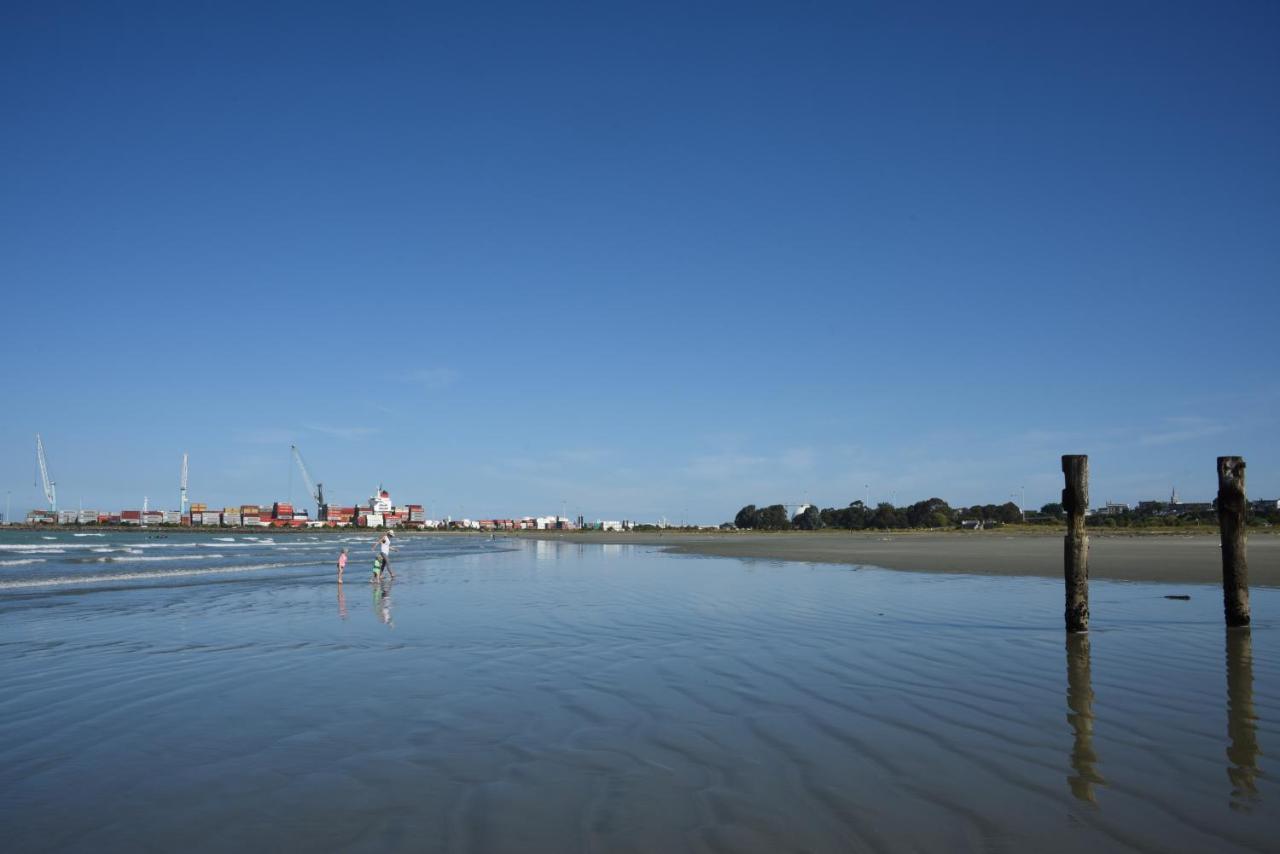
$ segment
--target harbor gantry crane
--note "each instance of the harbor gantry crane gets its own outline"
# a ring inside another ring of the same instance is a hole
[[[37,433],[37,458],[40,475],[42,479],[45,498],[49,503],[51,512],[57,512],[56,483],[51,480],[49,473],[41,436]]]
[[[186,515],[188,500],[188,454],[184,451],[182,459],[180,483],[180,515]]]
[[[305,484],[310,494],[317,504],[316,520],[322,520],[327,516],[322,483],[314,483],[301,454],[296,445],[291,445],[292,454],[302,475]]]

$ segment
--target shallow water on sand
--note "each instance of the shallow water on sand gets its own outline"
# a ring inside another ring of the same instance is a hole
[[[1280,791],[1270,757],[1280,748],[1280,639],[1274,627],[1280,591],[1255,590],[1253,632],[1229,635],[1222,627],[1220,593],[1211,587],[1094,582],[1092,635],[1067,642],[1061,629],[1062,585],[1042,579],[924,575],[837,566],[669,556],[646,548],[451,538],[405,538],[390,585],[367,584],[369,539],[354,539],[345,590],[333,583],[334,539],[107,536],[100,538],[0,538],[0,820],[7,850],[353,850],[528,851],[1272,850],[1280,824]],[[130,560],[167,554],[220,556],[168,561]]]

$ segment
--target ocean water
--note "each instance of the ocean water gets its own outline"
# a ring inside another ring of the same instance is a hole
[[[401,538],[394,582],[370,585],[371,537],[21,534],[0,533],[0,818],[5,850],[604,852],[958,851],[1266,851],[1280,839],[1280,638],[1275,629],[1280,590],[1254,590],[1255,628],[1244,634],[1224,631],[1217,588],[1094,582],[1092,634],[1068,641],[1061,628],[1062,584],[1047,580],[898,573],[870,568],[674,556],[648,548],[448,537]],[[353,552],[345,586],[335,584],[333,562],[342,544]]]

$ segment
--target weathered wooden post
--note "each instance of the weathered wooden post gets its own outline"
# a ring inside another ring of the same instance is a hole
[[[1245,461],[1240,457],[1228,456],[1217,458],[1218,484],[1217,509],[1220,526],[1225,620],[1228,627],[1248,627],[1251,621],[1248,583],[1248,572],[1246,554],[1246,521]]]
[[[1084,455],[1062,455],[1062,466],[1066,484],[1062,494],[1062,504],[1067,515],[1067,530],[1064,543],[1064,568],[1066,595],[1065,621],[1067,632],[1087,632],[1089,627],[1088,586],[1088,557],[1089,543],[1085,526],[1085,515],[1088,505],[1088,457]]]

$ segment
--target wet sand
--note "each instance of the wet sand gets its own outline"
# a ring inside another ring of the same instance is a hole
[[[730,533],[523,533],[516,536],[579,543],[657,545],[677,553],[739,558],[865,565],[908,571],[1009,576],[1061,577],[1063,534],[1009,533],[994,531],[969,533],[916,532],[891,534],[854,532]],[[1145,534],[1141,535],[1090,534],[1090,574],[1093,579],[1221,584],[1220,543],[1216,535]],[[1280,536],[1258,533],[1249,538],[1250,583],[1255,586],[1280,586]]]
[[[393,583],[367,584],[368,563],[335,584],[333,539],[204,537],[153,543],[138,535],[47,539],[29,534],[0,540],[11,561],[0,576],[39,583],[0,589],[0,820],[7,851],[52,851],[583,852],[885,852],[1268,852],[1280,836],[1280,779],[1270,758],[1280,743],[1280,633],[1270,615],[1280,611],[1280,589],[1255,590],[1253,632],[1224,631],[1219,592],[1151,584],[1099,582],[1093,586],[1094,632],[1064,639],[1060,580],[893,572],[829,564],[676,556],[659,549],[465,537],[404,537]]]

